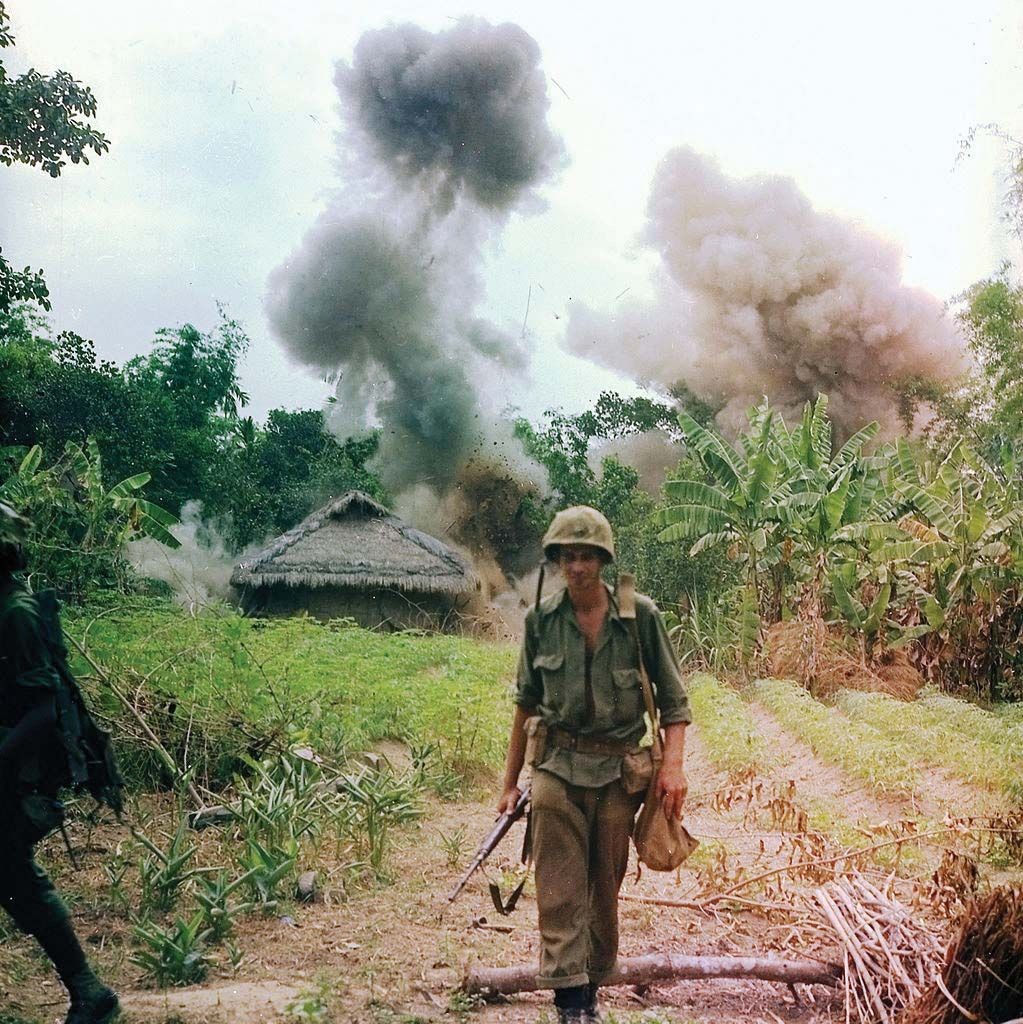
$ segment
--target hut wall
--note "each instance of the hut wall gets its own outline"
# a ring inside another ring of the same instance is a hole
[[[326,587],[291,587],[280,585],[247,591],[243,598],[243,608],[250,614],[272,616],[307,614],[323,621],[347,617],[367,628],[396,630],[410,628],[441,629],[452,625],[459,602],[455,596],[447,594],[419,594],[387,589],[365,589]]]

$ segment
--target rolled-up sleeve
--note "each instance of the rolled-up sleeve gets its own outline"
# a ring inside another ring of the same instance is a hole
[[[656,697],[662,725],[692,722],[691,708],[681,676],[681,672],[676,653],[668,635],[663,619],[656,605],[649,599],[644,600],[637,595],[638,626],[642,632],[644,656],[647,660],[647,669],[656,690]]]
[[[536,649],[537,636],[535,611],[531,610],[527,615],[522,645],[520,649],[514,703],[528,711],[534,710],[541,702],[543,691],[542,679],[533,665]]]

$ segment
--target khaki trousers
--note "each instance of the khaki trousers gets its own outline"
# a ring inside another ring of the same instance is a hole
[[[598,789],[570,785],[548,771],[536,770],[532,784],[532,838],[541,946],[538,985],[548,989],[601,983],[615,966],[618,950],[618,892],[627,868],[632,827],[644,793],[626,794],[619,779]]]

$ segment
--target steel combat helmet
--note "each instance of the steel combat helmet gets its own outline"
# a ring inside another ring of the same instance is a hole
[[[611,561],[615,558],[614,543],[611,525],[605,516],[596,509],[588,506],[574,506],[557,513],[542,540],[542,546],[546,559],[557,560],[559,548],[563,545],[586,545],[594,547],[606,553]]]

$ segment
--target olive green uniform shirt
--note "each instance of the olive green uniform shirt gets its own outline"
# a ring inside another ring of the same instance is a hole
[[[34,597],[22,584],[12,580],[0,585],[0,740],[27,714],[43,700],[53,697],[63,685],[51,657]],[[51,745],[45,749],[37,749],[20,759],[17,775],[17,782],[29,787],[41,785],[51,776],[66,774],[66,765],[59,747]]]
[[[538,714],[550,726],[609,742],[638,745],[646,732],[645,709],[636,645],[629,628],[619,615],[616,600],[609,587],[610,607],[591,660],[587,695],[585,640],[565,589],[551,595],[528,613],[519,662],[515,703],[529,712]],[[657,606],[649,597],[636,594],[637,625],[646,665],[663,725],[692,722],[691,715],[676,656]],[[554,774],[573,786],[602,787],[621,776],[622,756],[575,752],[549,744],[544,757],[536,767]]]

